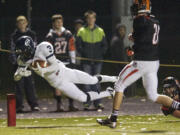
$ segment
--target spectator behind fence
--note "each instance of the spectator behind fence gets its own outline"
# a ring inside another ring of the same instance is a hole
[[[78,34],[79,29],[83,27],[84,21],[80,19],[76,19],[74,22],[74,36],[76,41],[77,32]],[[76,60],[76,65],[79,66],[81,65],[81,61],[80,60]],[[77,49],[76,50],[76,55],[77,57],[81,57],[81,56]],[[79,69],[81,68],[79,67],[78,67]]]
[[[50,42],[53,46],[54,48],[54,52],[57,58],[63,62],[66,63],[69,68],[74,68],[75,66],[76,61],[75,59],[76,55],[75,51],[76,51],[75,47],[75,43],[74,38],[71,32],[63,27],[63,16],[60,14],[56,14],[54,15],[53,15],[51,19],[52,19],[52,27],[46,37],[46,41]],[[54,95],[57,102],[57,112],[63,112],[64,110],[64,106],[63,108],[61,98],[61,93],[59,90],[55,90],[55,91]],[[68,98],[69,102],[69,111],[78,111],[78,110],[75,106],[74,108],[73,100],[70,98]]]
[[[125,25],[117,24],[116,27],[114,35],[112,38],[111,43],[110,49],[111,55],[112,60],[119,61],[127,61],[126,49],[125,48],[124,44],[124,40],[126,33],[126,27]],[[113,71],[115,71],[115,74],[118,74],[122,69],[124,65],[120,64],[113,64]]]
[[[24,112],[23,107],[24,109],[23,102],[23,88],[25,91],[25,93],[27,101],[30,106],[32,111],[38,111],[40,110],[38,106],[39,106],[37,100],[35,89],[34,81],[32,75],[31,75],[27,77],[22,77],[22,79],[18,81],[15,82],[16,101],[16,112],[18,113],[22,113]],[[16,44],[16,41],[19,37],[24,36],[26,35],[31,37],[35,42],[37,42],[36,35],[36,33],[28,28],[28,22],[25,16],[18,16],[16,19],[16,27],[17,27],[13,33],[12,32],[11,39],[11,43],[10,47],[12,52],[16,52],[15,51]],[[13,67],[14,74],[18,67],[17,62],[17,57],[19,56],[14,53],[12,53],[10,56],[10,62],[12,63]]]
[[[107,49],[107,43],[105,38],[105,34],[102,28],[101,28],[95,24],[96,18],[96,13],[93,11],[89,10],[84,14],[85,16],[86,22],[87,24],[78,31],[76,40],[76,44],[78,51],[81,55],[83,57],[93,59],[103,59],[103,57]],[[82,61],[82,67],[84,71],[92,75],[100,74],[102,67],[102,63],[98,62],[90,61]],[[98,85],[86,85],[85,87],[85,91],[87,92],[91,90],[100,92],[101,90],[100,84],[96,84]],[[94,100],[94,105],[97,110],[101,110],[104,108],[100,100],[96,100],[95,102]],[[85,103],[84,106],[84,110],[88,110],[90,106],[91,103]]]
[[[77,34],[80,28],[82,28],[84,24],[84,21],[81,19],[76,19],[74,22],[74,36],[76,37]]]

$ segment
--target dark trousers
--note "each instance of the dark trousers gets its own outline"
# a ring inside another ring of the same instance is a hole
[[[22,79],[16,82],[15,83],[16,99],[16,108],[23,108],[23,91],[24,89],[27,101],[31,108],[36,107],[34,106],[38,106],[37,99],[36,95],[35,90],[34,80],[33,80],[32,76],[28,76],[30,77],[22,77]]]
[[[96,75],[101,73],[102,65],[102,63],[94,63],[92,64],[82,64],[83,71],[90,74],[91,75]],[[92,91],[100,92],[101,91],[101,87],[99,83],[98,84],[92,85],[85,85],[84,88],[85,92]],[[97,107],[98,107],[98,106],[101,102],[101,100],[99,99],[94,101],[94,106]],[[90,105],[92,103],[90,102],[88,103],[86,103]]]

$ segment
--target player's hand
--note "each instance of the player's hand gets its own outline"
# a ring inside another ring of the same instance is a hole
[[[43,78],[44,76],[44,75],[47,71],[46,72],[46,68],[42,68],[39,64],[38,62],[37,64],[37,68],[36,71],[37,69]]]
[[[17,81],[21,80],[22,76],[20,75],[16,72],[15,72],[14,76],[14,80]]]
[[[127,56],[129,56],[129,57],[134,55],[134,52],[132,48],[128,47],[126,50]]]
[[[133,42],[134,42],[134,39],[131,32],[128,36],[128,39]]]
[[[27,67],[19,67],[15,73],[14,75],[14,79],[15,81],[19,81],[22,77],[27,77],[31,75],[32,74],[30,70],[27,70]]]

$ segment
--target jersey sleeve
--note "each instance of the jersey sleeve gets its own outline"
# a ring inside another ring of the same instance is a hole
[[[47,41],[45,45],[45,42],[41,49],[43,50],[43,54],[44,56],[47,60],[52,57],[54,56],[54,51],[53,46],[49,43]]]
[[[76,50],[75,47],[75,40],[73,36],[71,36],[69,40],[69,51],[75,51]]]
[[[172,114],[173,114],[173,113],[175,110],[176,109],[165,107],[166,106],[162,106],[161,109],[164,115],[166,116]]]
[[[68,43],[68,50],[71,51],[75,51],[76,50],[75,47],[75,41],[74,37],[70,31],[69,30],[65,30],[65,33],[67,37]]]

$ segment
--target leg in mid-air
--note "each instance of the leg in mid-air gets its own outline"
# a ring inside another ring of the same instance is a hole
[[[131,64],[126,65],[120,73],[119,75],[119,79],[115,84],[115,95],[113,101],[113,106],[112,113],[108,118],[103,120],[104,119],[97,119],[97,122],[102,125],[112,127],[110,128],[115,128],[116,126],[118,114],[120,107],[122,103],[123,97],[123,93],[126,87],[130,85],[140,78],[141,77],[141,73],[140,72],[137,68],[133,66],[133,62],[129,63]]]
[[[66,67],[63,74],[65,74],[61,76],[63,76],[63,80],[66,80],[73,83],[80,84],[94,84],[108,82],[113,82],[113,83],[117,81],[118,77],[116,76],[99,75],[93,76],[89,75],[89,74],[79,70],[67,68]]]
[[[61,90],[61,92],[70,98],[71,98],[80,102],[83,102],[92,101],[103,98],[113,96],[114,94],[114,90],[110,88],[107,88],[106,91],[103,91],[99,93],[92,91],[88,91],[90,92],[85,93],[77,87],[74,83],[66,81],[63,81],[58,87],[59,90]]]
[[[108,126],[112,128],[115,128],[116,126],[117,118],[119,109],[122,102],[123,94],[123,90],[128,86],[134,82],[141,77],[142,77],[144,86],[149,99],[154,102],[157,103],[161,104],[165,106],[170,107],[174,109],[180,109],[180,103],[174,100],[167,96],[163,95],[159,95],[157,92],[158,80],[157,75],[158,67],[158,63],[156,67],[155,64],[156,64],[154,61],[154,64],[149,64],[155,66],[152,68],[151,67],[151,72],[148,68],[145,70],[148,72],[140,72],[143,71],[139,68],[140,70],[133,69],[133,68],[127,65],[122,71],[120,74],[120,75],[119,79],[115,85],[115,91],[116,91],[113,103],[113,109],[112,113],[109,118],[105,119],[106,120],[98,119],[97,118],[97,122],[102,125]],[[144,65],[141,63],[142,66],[140,67],[144,67],[146,65]],[[148,66],[147,65],[146,66],[147,68]],[[154,68],[154,72],[153,69],[153,68]]]
[[[93,75],[93,76],[101,73],[102,65],[102,63],[95,63],[91,64],[83,64],[82,67],[83,67],[83,71],[89,74],[89,75]],[[101,92],[99,91],[101,91],[101,87],[100,83],[97,83],[93,85],[84,85],[84,89],[83,89],[85,93],[89,91]],[[94,106],[97,111],[102,111],[104,108],[103,104],[101,103],[101,99],[93,101]],[[88,102],[84,103],[84,110],[87,110],[85,111],[89,110],[90,106],[92,102]]]

